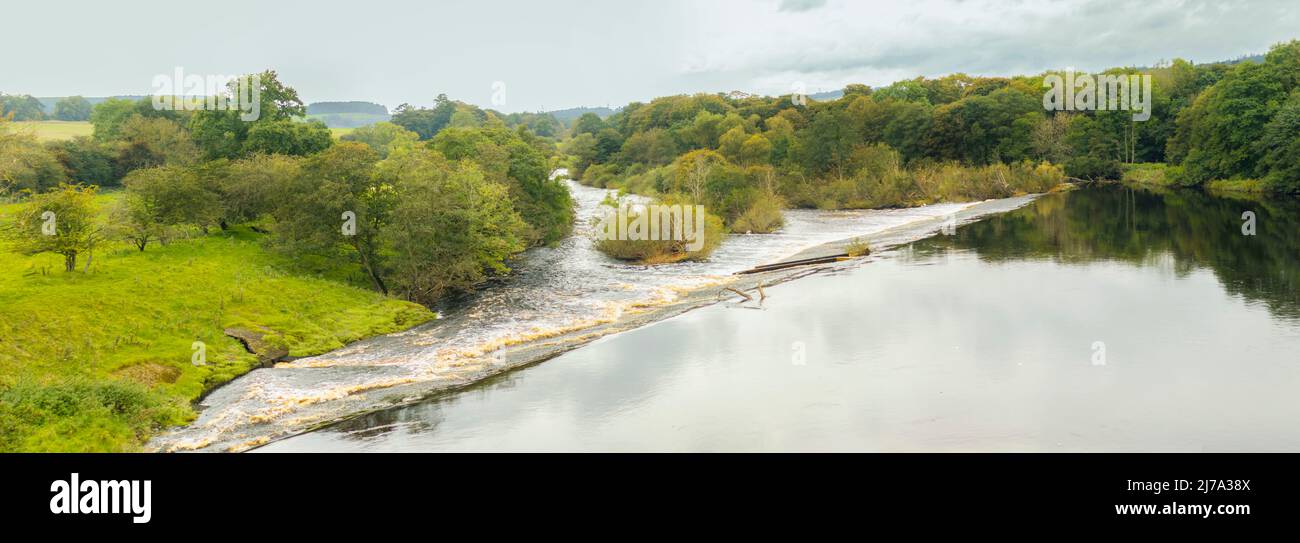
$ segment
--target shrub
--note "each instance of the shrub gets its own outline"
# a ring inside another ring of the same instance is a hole
[[[82,452],[116,450],[123,443],[136,443],[143,436],[162,426],[185,423],[191,414],[183,405],[170,401],[140,385],[119,380],[101,381],[71,380],[53,384],[42,384],[24,381],[0,389],[0,452]]]
[[[851,257],[857,257],[869,255],[871,252],[870,246],[865,238],[853,238],[845,247],[846,254]]]
[[[764,192],[754,199],[750,207],[735,220],[729,229],[733,232],[758,233],[771,233],[785,224],[782,212],[783,202],[780,197],[774,194]]]
[[[705,260],[721,243],[725,235],[722,219],[705,210],[703,243],[698,250],[692,251],[687,247],[693,243],[685,240],[645,240],[620,239],[601,235],[605,232],[602,224],[597,226],[596,248],[606,255],[616,259],[648,264],[658,264],[676,262],[686,260]],[[680,205],[684,207],[694,205],[684,198],[671,196],[656,203],[663,205]],[[642,214],[634,207],[628,207],[627,218],[629,225],[635,222]],[[602,204],[616,210],[627,202],[608,200]],[[693,213],[692,224],[682,225],[682,232],[688,232],[695,228],[695,217]],[[676,224],[669,222],[668,229],[676,228]]]

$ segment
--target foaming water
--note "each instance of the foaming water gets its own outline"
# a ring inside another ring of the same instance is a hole
[[[243,450],[348,415],[411,400],[429,392],[462,385],[519,364],[506,359],[507,348],[563,337],[575,344],[591,340],[581,332],[620,321],[631,315],[679,301],[685,294],[729,281],[733,273],[829,242],[874,233],[957,213],[971,204],[942,204],[908,209],[835,211],[787,210],[785,226],[775,234],[729,236],[707,261],[650,266],[628,265],[598,253],[591,238],[592,221],[608,191],[568,182],[580,218],[574,234],[554,247],[532,248],[513,264],[513,275],[439,310],[440,319],[406,331],[365,340],[332,352],[253,371],[213,392],[201,402],[202,413],[193,424],[156,438],[150,447],[160,450]]]

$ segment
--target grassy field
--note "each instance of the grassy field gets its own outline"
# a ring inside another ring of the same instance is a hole
[[[93,126],[88,122],[58,121],[22,121],[13,123],[12,127],[18,132],[26,132],[34,134],[39,140],[68,140],[78,136],[92,136]]]
[[[259,362],[240,343],[222,333],[227,327],[240,327],[266,334],[265,341],[288,349],[290,356],[319,354],[365,337],[400,330],[434,318],[426,308],[332,280],[295,274],[281,258],[263,249],[257,233],[239,229],[148,247],[143,253],[120,242],[97,249],[88,272],[82,257],[75,273],[64,272],[58,254],[22,256],[0,240],[0,451],[131,451],[165,425],[184,423],[193,417],[191,402],[207,390],[250,370]],[[19,205],[0,204],[0,226],[10,222]],[[194,364],[195,342],[204,343],[206,363]],[[98,195],[101,210],[119,194]]]
[[[25,132],[33,134],[42,141],[51,140],[68,140],[78,136],[92,136],[94,127],[88,122],[50,121],[22,121],[13,123],[13,127],[16,132]],[[336,139],[352,132],[356,128],[331,128],[331,133]]]

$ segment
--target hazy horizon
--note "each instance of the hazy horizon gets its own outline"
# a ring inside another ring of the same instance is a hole
[[[273,69],[307,101],[370,101],[393,108],[402,103],[429,105],[437,94],[506,112],[618,106],[666,95],[739,91],[770,95],[787,94],[799,84],[809,94],[839,89],[850,82],[877,86],[908,78],[961,72],[991,76],[1039,73],[1051,69],[1097,70],[1118,66],[1146,66],[1179,57],[1203,64],[1265,52],[1271,44],[1296,38],[1297,18],[1284,1],[1217,3],[1192,0],[1161,0],[1138,5],[1112,0],[1069,0],[1030,5],[1012,0],[925,0],[904,6],[842,0],[722,0],[699,5],[682,0],[606,4],[569,0],[548,4],[507,0],[497,2],[377,0],[357,9],[340,2],[283,2],[272,6],[236,0],[219,13],[200,5],[147,2],[145,8],[72,1],[11,5],[11,20],[29,22],[7,28],[0,41],[9,50],[31,50],[29,55],[9,55],[0,80],[0,92],[44,97],[151,95],[153,77],[182,68],[188,74],[241,74]],[[51,25],[35,24],[53,13],[77,13],[56,28],[79,39],[50,41]],[[505,83],[504,103],[493,101],[495,83]]]

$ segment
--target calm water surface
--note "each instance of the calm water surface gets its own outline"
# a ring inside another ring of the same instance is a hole
[[[264,451],[1299,451],[1300,432],[1300,207],[1292,203],[1217,198],[1194,192],[1156,193],[1111,186],[1045,196],[1027,207],[879,255],[866,261],[770,288],[763,306],[721,304],[603,339],[565,355],[413,406],[377,412],[262,447]],[[1257,236],[1241,235],[1243,211],[1257,214]]]

